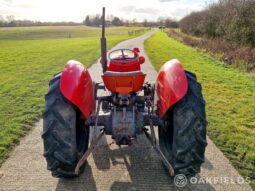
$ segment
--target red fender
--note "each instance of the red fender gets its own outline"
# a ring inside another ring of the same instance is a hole
[[[67,99],[80,109],[80,110],[85,118],[86,120],[89,116],[89,115],[95,111],[95,107],[94,90],[93,83],[90,75],[87,69],[79,62],[71,60],[67,63],[63,72],[62,73],[60,83],[60,89],[65,98]]]
[[[159,71],[156,83],[156,92],[158,97],[157,104],[157,109],[161,118],[163,118],[170,107],[184,97],[186,93],[188,88],[188,84],[185,72],[182,66],[178,60],[174,59],[164,64]]]

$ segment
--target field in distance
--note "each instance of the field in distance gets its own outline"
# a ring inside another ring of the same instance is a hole
[[[0,27],[0,40],[19,40],[40,39],[44,39],[69,38],[95,37],[99,37],[101,34],[100,28],[83,26],[82,25],[80,26],[51,26],[29,27]],[[139,30],[145,29],[146,28],[130,27],[109,27],[111,28],[106,28],[106,35],[109,36],[118,36],[128,34],[128,31]]]

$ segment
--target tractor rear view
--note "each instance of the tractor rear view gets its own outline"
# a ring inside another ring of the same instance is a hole
[[[172,60],[164,64],[158,73],[157,81],[153,84],[146,82],[146,75],[141,70],[141,64],[145,63],[145,58],[139,55],[139,49],[117,49],[107,54],[105,34],[105,10],[103,7],[101,49],[102,79],[103,83],[93,82],[88,70],[80,63],[76,61],[69,61],[62,72],[56,75],[49,83],[49,90],[45,97],[46,103],[43,119],[44,124],[43,129],[44,155],[47,161],[47,167],[54,177],[65,178],[78,176],[84,168],[88,157],[104,135],[111,135],[117,145],[131,145],[138,135],[144,134],[160,157],[170,176],[181,174],[192,176],[200,172],[201,165],[204,161],[204,156],[206,145],[206,125],[205,102],[202,95],[201,85],[197,81],[196,77],[193,73],[185,71],[178,60]],[[100,129],[100,135],[91,135],[90,129]],[[99,96],[97,92],[106,90],[110,93],[105,96]],[[154,127],[158,128],[158,140],[155,134]]]

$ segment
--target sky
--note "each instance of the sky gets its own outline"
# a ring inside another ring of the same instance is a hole
[[[163,18],[170,17],[179,20],[191,12],[200,10],[210,3],[217,0],[0,0],[0,15],[4,16],[9,15],[14,15],[16,19],[25,19],[37,21],[67,21],[82,22],[86,15],[90,15],[101,14],[101,10],[104,5],[106,8],[106,14],[117,16],[123,19],[142,21],[146,19],[150,21],[155,21],[162,16]]]

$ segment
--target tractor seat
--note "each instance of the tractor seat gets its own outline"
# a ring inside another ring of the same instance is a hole
[[[139,91],[143,86],[145,78],[146,75],[144,74],[140,71],[124,72],[106,71],[102,76],[102,78],[107,89],[112,92],[123,94],[128,94],[130,93]]]

